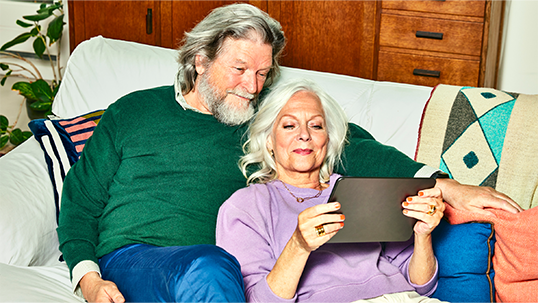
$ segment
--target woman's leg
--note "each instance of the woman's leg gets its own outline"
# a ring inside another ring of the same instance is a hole
[[[103,279],[112,281],[116,284],[128,302],[245,302],[244,287],[239,264],[235,258],[219,247],[212,245],[200,245],[177,247],[158,247],[140,244],[134,244],[117,250],[101,258],[100,263]]]

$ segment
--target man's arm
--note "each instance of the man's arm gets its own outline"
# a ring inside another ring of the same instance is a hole
[[[508,196],[489,187],[475,186],[462,184],[453,179],[443,178],[438,178],[435,186],[441,189],[444,200],[454,208],[482,214],[485,215],[491,215],[492,213],[486,209],[501,209],[513,213],[517,213],[524,210],[519,205]]]

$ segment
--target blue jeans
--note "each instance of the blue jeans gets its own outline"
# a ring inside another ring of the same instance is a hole
[[[158,247],[142,244],[136,244],[123,247],[104,256],[99,260],[103,279],[113,281],[118,287],[124,296],[127,302],[245,302],[243,278],[240,269],[240,265],[234,257],[219,247],[212,245],[179,246],[171,247]]]

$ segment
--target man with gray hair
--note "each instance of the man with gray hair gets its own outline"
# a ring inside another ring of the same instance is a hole
[[[285,39],[279,23],[257,8],[246,4],[235,4],[215,9],[191,31],[187,33],[179,50],[179,71],[174,85],[135,92],[119,99],[107,109],[78,162],[70,170],[65,180],[58,231],[61,251],[70,269],[74,291],[91,301],[121,302],[125,301],[166,302],[224,301],[239,302],[245,300],[242,276],[236,259],[215,245],[215,227],[218,208],[236,189],[242,187],[245,181],[236,163],[242,154],[241,137],[247,127],[242,124],[252,117],[258,94],[265,85],[270,85],[279,71],[278,59],[285,45]]]

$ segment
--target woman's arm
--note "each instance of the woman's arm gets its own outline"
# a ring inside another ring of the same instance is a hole
[[[432,279],[436,271],[437,266],[437,262],[433,251],[431,233],[440,222],[443,216],[445,205],[443,202],[441,191],[439,188],[433,188],[420,191],[418,196],[408,198],[403,204],[404,210],[404,214],[410,217],[416,218],[418,220],[414,227],[415,236],[414,249],[409,265],[409,278],[411,283],[418,285],[424,285]]]
[[[277,260],[273,268],[267,277],[268,284],[272,291],[281,298],[290,299],[294,297],[297,291],[297,287],[310,253],[318,248],[325,243],[337,233],[343,226],[344,216],[339,214],[326,214],[337,210],[341,207],[339,203],[327,203],[308,208],[299,214],[297,228]],[[320,225],[323,225],[325,235],[319,236],[315,228]]]

